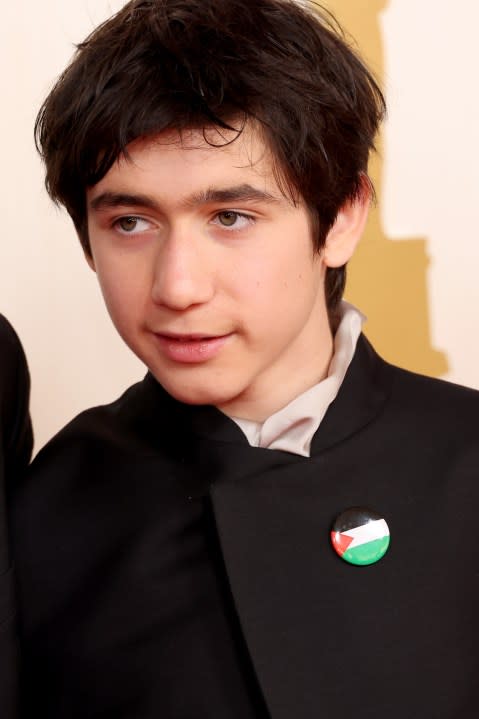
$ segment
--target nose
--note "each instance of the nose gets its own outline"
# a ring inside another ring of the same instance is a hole
[[[190,233],[186,232],[172,231],[159,248],[156,259],[152,289],[152,298],[154,303],[178,311],[184,310],[191,306],[205,303],[210,300],[214,292],[214,278],[211,268],[211,259],[208,255],[207,243],[204,238],[196,238]]]

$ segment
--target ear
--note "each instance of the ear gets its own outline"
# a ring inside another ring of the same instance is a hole
[[[372,192],[371,186],[367,178],[363,179],[360,192],[354,200],[348,200],[341,208],[332,227],[327,236],[322,252],[322,257],[326,266],[332,268],[344,266],[351,258],[362,235],[368,216]]]

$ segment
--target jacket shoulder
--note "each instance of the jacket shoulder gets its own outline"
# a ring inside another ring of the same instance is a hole
[[[416,373],[393,365],[389,365],[393,380],[393,391],[397,393],[404,393],[405,402],[410,402],[415,398],[417,405],[421,401],[427,400],[431,404],[433,409],[448,409],[461,408],[465,410],[472,409],[479,410],[479,390],[445,380]]]
[[[26,372],[26,361],[22,346],[18,336],[12,326],[4,316],[0,314],[0,341],[1,353],[2,385],[8,386],[15,378],[20,368]]]
[[[412,439],[421,437],[436,445],[438,452],[442,450],[441,445],[447,444],[448,448],[457,447],[468,448],[479,456],[479,424],[477,420],[479,413],[479,391],[475,389],[440,379],[424,376],[398,367],[390,366],[392,379],[390,396],[386,415],[393,416],[398,427]]]
[[[4,316],[0,314],[0,401],[1,441],[5,455],[5,462],[7,475],[15,476],[24,469],[30,458],[33,441],[31,423],[29,413],[30,377],[25,355],[20,341],[14,329]]]
[[[98,448],[104,454],[109,452],[132,451],[143,454],[153,450],[153,433],[159,433],[167,426],[166,394],[148,375],[145,379],[131,386],[117,399],[110,403],[93,407],[83,411],[73,419],[51,439],[41,450],[34,461],[34,465],[40,464],[53,456],[68,453],[73,457],[78,454],[92,454]]]

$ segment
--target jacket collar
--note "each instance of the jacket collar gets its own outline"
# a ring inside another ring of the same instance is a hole
[[[328,694],[327,679],[318,677],[319,667],[325,667],[324,651],[335,644],[334,629],[343,609],[337,597],[344,593],[344,569],[329,545],[329,532],[339,503],[339,511],[355,503],[350,491],[342,486],[341,479],[330,468],[327,451],[360,431],[380,415],[389,394],[392,373],[388,365],[379,358],[365,339],[361,338],[354,358],[337,398],[329,409],[313,440],[311,459],[276,451],[248,447],[225,432],[215,436],[216,450],[221,445],[222,462],[220,476],[211,488],[211,497],[226,570],[240,623],[263,694],[271,714],[276,719],[310,719],[324,708],[325,716],[332,716],[324,705],[324,696]],[[202,433],[208,428],[204,425],[195,428]]]
[[[365,426],[377,416],[381,411],[390,392],[392,377],[390,366],[379,357],[365,337],[361,335],[358,342],[355,354],[335,401],[331,404],[312,441],[312,456],[342,441]]]
[[[380,409],[389,391],[390,377],[389,366],[375,352],[365,337],[361,335],[358,341],[356,351],[336,398],[331,404],[313,440],[312,453],[318,452],[343,439],[369,422]],[[213,406],[193,406],[182,404],[171,398],[149,372],[140,386],[139,398],[142,406],[142,413],[150,415],[152,420],[160,411],[168,416],[173,427],[178,427],[183,431],[188,430],[198,437],[221,443],[247,445],[246,437],[237,424]]]

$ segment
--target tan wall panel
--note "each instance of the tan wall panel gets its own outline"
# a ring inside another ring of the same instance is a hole
[[[378,142],[378,153],[371,162],[370,171],[377,190],[378,206],[372,213],[363,241],[350,266],[347,297],[362,308],[369,318],[365,331],[385,358],[410,369],[479,387],[479,344],[476,339],[478,328],[475,311],[479,304],[476,276],[479,265],[478,233],[475,221],[467,223],[471,198],[476,206],[479,201],[479,177],[470,171],[478,162],[477,123],[479,104],[476,93],[472,93],[473,76],[479,57],[473,37],[467,28],[475,25],[479,18],[479,9],[475,2],[460,2],[452,8],[451,3],[401,0],[329,0],[326,4],[348,31],[385,89],[389,107],[389,119]],[[456,154],[454,166],[463,168],[455,179],[455,194],[446,192],[449,168],[439,157],[450,153]],[[466,130],[471,151],[462,157],[455,150],[458,134]],[[465,286],[464,258],[469,266],[469,286]],[[454,234],[446,235],[444,220],[450,224]]]

